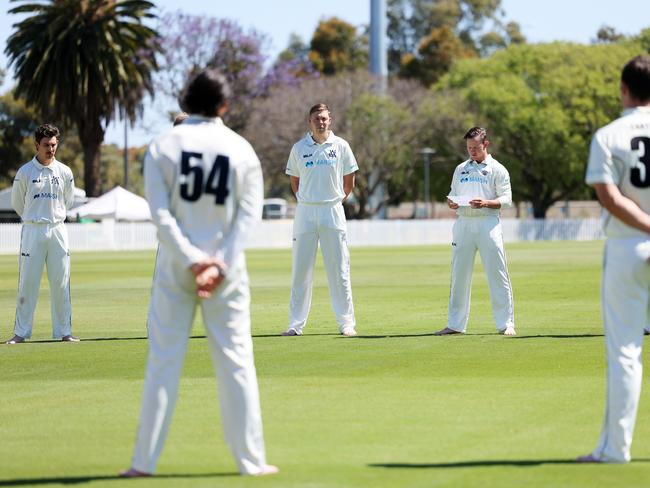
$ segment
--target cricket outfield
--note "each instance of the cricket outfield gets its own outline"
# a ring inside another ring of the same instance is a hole
[[[320,257],[317,265],[311,317],[302,337],[279,337],[286,326],[291,260],[289,251],[250,251],[248,257],[252,288],[253,333],[269,462],[280,466],[280,475],[256,479],[239,477],[222,438],[215,382],[199,315],[189,345],[176,412],[155,479],[117,480],[115,474],[129,465],[139,411],[146,354],[146,316],[155,254],[151,252],[77,253],[72,256],[73,331],[83,342],[75,344],[50,342],[49,293],[44,279],[31,343],[0,347],[0,486],[187,486],[333,488],[362,487],[646,487],[650,476],[650,380],[645,376],[632,453],[634,461],[628,465],[575,465],[571,460],[595,447],[604,408],[605,366],[599,295],[602,242],[523,242],[506,246],[515,300],[517,338],[508,338],[495,334],[486,282],[478,257],[474,276],[471,317],[467,336],[435,337],[432,332],[446,325],[451,253],[448,246],[351,249],[352,282],[359,337],[348,339],[338,336]],[[17,277],[17,256],[0,256],[0,331],[4,340],[12,335]]]

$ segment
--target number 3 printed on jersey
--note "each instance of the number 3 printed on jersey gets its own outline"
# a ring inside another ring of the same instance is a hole
[[[641,145],[643,146],[643,155],[639,157],[639,161],[643,164],[644,168],[639,167],[639,164],[631,169],[630,180],[631,184],[639,188],[646,188],[650,187],[650,138],[646,137],[636,137],[631,140],[631,149],[635,151],[639,150]]]
[[[227,186],[229,173],[229,157],[221,155],[217,156],[210,170],[207,180],[204,186],[204,171],[203,167],[197,165],[193,166],[189,163],[191,159],[203,159],[202,153],[182,151],[180,170],[185,180],[180,184],[180,195],[184,200],[191,201],[196,201],[201,197],[203,193],[215,195],[215,205],[223,205],[229,193]]]

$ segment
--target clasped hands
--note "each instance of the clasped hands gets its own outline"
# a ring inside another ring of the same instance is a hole
[[[217,287],[222,283],[226,276],[227,265],[220,259],[215,257],[211,257],[193,264],[190,268],[195,277],[196,289],[197,296],[200,298],[209,298]]]

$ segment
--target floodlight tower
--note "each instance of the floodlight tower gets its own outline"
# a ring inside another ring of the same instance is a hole
[[[385,95],[387,90],[387,78],[388,74],[387,61],[387,53],[386,49],[387,43],[387,20],[386,0],[370,0],[370,45],[369,68],[370,72],[375,78],[375,90],[378,95]],[[383,201],[386,190],[384,183],[377,185],[375,192],[369,199],[369,204],[376,207]],[[374,218],[382,219],[386,217],[386,211],[384,206],[376,213]],[[374,184],[379,176],[375,170],[370,176],[370,184],[374,186]]]
[[[379,83],[378,92],[382,94],[386,93],[388,72],[387,63],[387,20],[386,0],[370,0],[370,72],[378,78]]]

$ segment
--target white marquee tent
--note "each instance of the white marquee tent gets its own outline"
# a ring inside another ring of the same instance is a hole
[[[68,213],[68,218],[87,218],[97,220],[110,219],[126,221],[144,221],[151,220],[151,215],[147,201],[143,198],[119,186],[113,189],[88,203],[79,207],[71,209]]]

